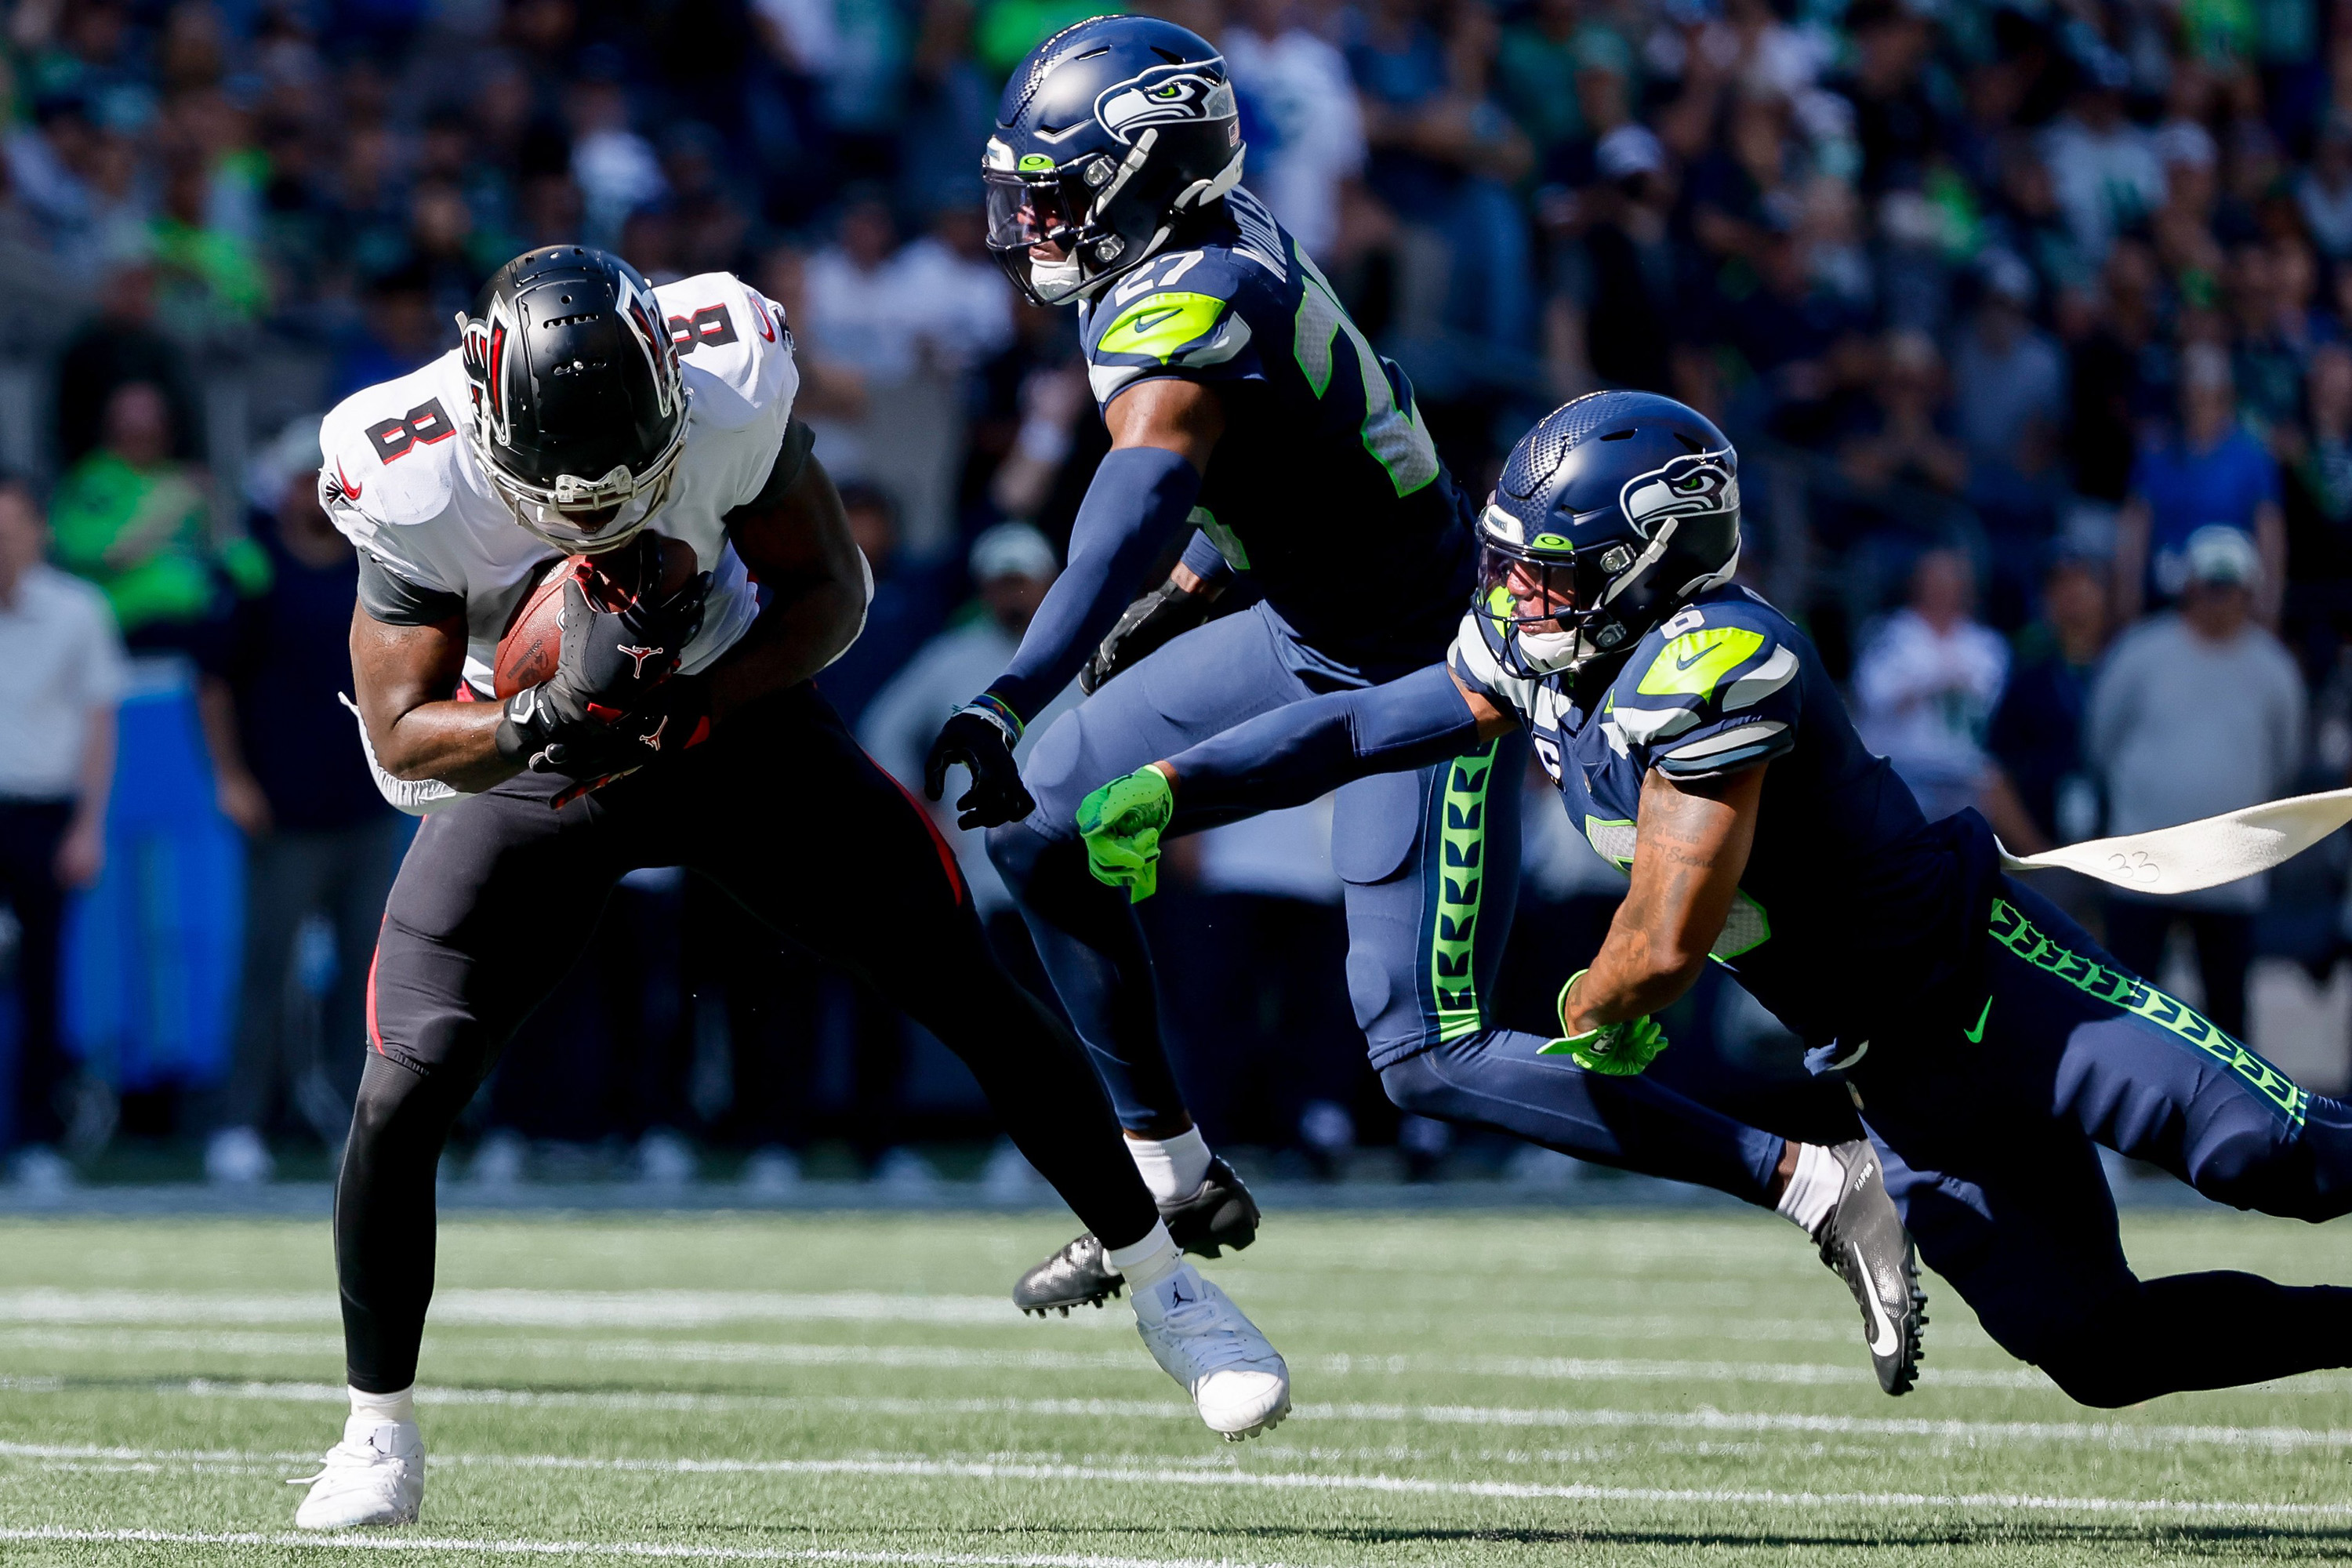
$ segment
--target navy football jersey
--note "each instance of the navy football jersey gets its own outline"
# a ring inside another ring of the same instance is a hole
[[[1154,258],[1081,307],[1081,331],[1093,393],[1099,406],[1140,380],[1171,376],[1215,384],[1226,416],[1192,519],[1308,644],[1342,657],[1435,658],[1472,584],[1475,552],[1465,500],[1437,456],[1402,371],[1375,353],[1309,258],[1246,190],[1235,189],[1201,243]]]
[[[1458,678],[1522,720],[1576,825],[1605,859],[1631,868],[1643,781],[1653,768],[1670,779],[1706,780],[1769,762],[1752,851],[1714,956],[1808,1046],[1851,1045],[1916,1011],[1923,999],[1972,964],[1996,867],[1990,831],[1972,811],[1931,825],[1889,763],[1863,746],[1836,688],[1810,642],[1777,608],[1745,588],[1727,585],[1703,593],[1641,640],[1621,664],[1533,680],[1512,677],[1498,658],[1499,633],[1491,616],[1465,615],[1448,660]]]

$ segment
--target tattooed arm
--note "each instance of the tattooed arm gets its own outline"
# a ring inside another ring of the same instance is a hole
[[[1630,892],[1615,915],[1607,940],[1568,1000],[1563,1027],[1570,1035],[1654,1013],[1675,1001],[1694,983],[1729,912],[1753,840],[1765,768],[1759,764],[1726,777],[1675,783],[1654,769],[1645,777],[1638,816]]]

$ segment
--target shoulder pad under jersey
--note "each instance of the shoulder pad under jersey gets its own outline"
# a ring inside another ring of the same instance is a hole
[[[1801,689],[1795,628],[1776,609],[1750,594],[1719,590],[1680,610],[1641,639],[1612,684],[1601,715],[1603,731],[1615,749],[1672,777],[1697,779],[1730,773],[1783,754],[1796,744]]]
[[[694,417],[701,423],[725,429],[743,428],[768,415],[780,429],[798,388],[793,341],[782,310],[730,273],[711,271],[656,288],[655,294],[680,357],[681,372],[693,392]]]
[[[1262,376],[1250,308],[1261,291],[1270,294],[1283,288],[1285,277],[1232,246],[1216,244],[1159,257],[1112,286],[1089,305],[1081,328],[1090,382],[1097,404],[1105,404],[1132,382],[1152,375],[1176,374],[1201,380],[1241,380]]]
[[[397,560],[405,554],[384,532],[430,522],[450,510],[463,447],[458,421],[464,417],[464,377],[454,350],[415,373],[358,391],[331,410],[322,421],[320,498],[331,520],[356,546]]]

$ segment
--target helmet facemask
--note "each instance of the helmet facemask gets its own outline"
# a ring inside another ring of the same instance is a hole
[[[1091,115],[1108,136],[1063,160],[1034,152],[1016,155],[1002,130],[985,146],[982,173],[988,194],[987,247],[1024,298],[1044,307],[1082,300],[1160,252],[1184,217],[1218,201],[1240,182],[1244,155],[1234,97],[1221,58],[1158,66],[1097,94]],[[1217,170],[1212,177],[1187,179],[1179,169]],[[1033,247],[1051,245],[1060,256],[1038,258]]]
[[[1041,173],[1010,174],[992,168],[983,171],[987,195],[987,248],[1019,291],[1033,303],[1044,306],[1058,305],[1083,297],[1089,282],[1079,256],[1098,244],[1082,215],[1092,203],[1082,175],[1074,174],[1066,179],[1049,166]],[[1063,253],[1058,260],[1043,260],[1034,256],[1034,247],[1051,245]],[[1109,165],[1109,158],[1097,155],[1086,163]],[[1023,161],[1044,164],[1050,161],[1034,155]]]
[[[620,464],[598,479],[560,474],[552,485],[539,485],[505,468],[485,436],[483,424],[477,419],[472,430],[474,448],[492,491],[523,529],[565,553],[598,554],[618,548],[644,531],[667,500],[685,442],[687,422],[680,420],[670,445],[642,475]]]
[[[1494,526],[1500,509],[1491,507],[1480,533],[1478,609],[1499,629],[1512,673],[1529,679],[1574,670],[1591,659],[1624,645],[1625,634],[1612,602],[1636,563],[1633,548],[1622,542],[1611,542],[1580,552],[1559,533],[1539,533],[1530,545],[1513,542],[1517,522],[1502,512],[1503,528]]]

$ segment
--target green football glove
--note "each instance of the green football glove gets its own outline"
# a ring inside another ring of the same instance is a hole
[[[1633,1019],[1600,1026],[1581,1033],[1555,1039],[1541,1047],[1540,1054],[1568,1054],[1586,1070],[1612,1076],[1638,1076],[1670,1043],[1654,1017],[1645,1015]],[[1579,970],[1560,990],[1559,1006],[1564,1022],[1570,988],[1589,971]]]
[[[1155,893],[1160,837],[1172,817],[1172,791],[1166,776],[1154,767],[1145,767],[1106,784],[1085,796],[1075,816],[1086,847],[1090,872],[1099,882],[1129,889],[1131,903],[1141,901]]]

